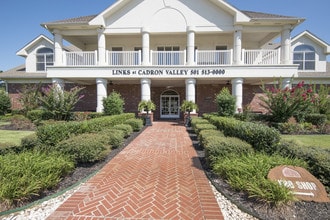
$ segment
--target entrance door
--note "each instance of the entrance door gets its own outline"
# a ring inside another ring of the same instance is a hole
[[[169,90],[171,91],[166,91],[161,95],[160,112],[161,118],[179,118],[180,116],[180,101],[179,96],[175,91]]]

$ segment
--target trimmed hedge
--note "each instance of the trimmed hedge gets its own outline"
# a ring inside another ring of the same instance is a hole
[[[251,145],[237,138],[233,137],[232,137],[209,136],[205,138],[205,155],[206,161],[208,165],[212,165],[218,158],[222,158],[227,157],[231,155],[243,155],[254,152],[254,151]]]
[[[211,130],[203,130],[199,133],[198,138],[199,141],[201,146],[202,146],[204,149],[207,143],[207,140],[211,137],[215,136],[216,137],[224,137],[224,135],[221,131],[217,130],[213,130],[213,129]]]
[[[209,124],[211,123],[207,120],[199,117],[192,117],[191,120],[191,127],[195,130],[196,125],[199,124]]]
[[[263,152],[270,153],[274,152],[274,145],[279,144],[280,137],[280,133],[275,128],[271,128],[267,126],[262,124],[258,124],[250,122],[245,122],[237,120],[233,118],[229,118],[216,116],[210,116],[208,120],[226,135],[224,136],[236,137],[247,142],[252,145],[255,150]]]
[[[330,153],[330,149],[319,148],[314,146],[308,147],[303,147],[293,141],[282,140],[277,146],[277,153],[283,156],[288,157],[301,159],[307,162],[308,166],[309,166],[308,170],[323,183],[328,192],[330,192],[330,181],[329,177],[330,171],[330,162],[329,157]]]
[[[43,126],[39,126],[36,132],[38,138],[41,144],[49,146],[54,146],[61,141],[67,139],[71,136],[89,132],[95,132],[100,131],[104,129],[112,127],[117,124],[121,124],[127,120],[135,117],[134,113],[127,113],[121,115],[107,116],[99,118],[92,119],[87,121],[77,122],[58,122],[51,124],[47,124]]]
[[[195,128],[194,130],[197,135],[199,135],[200,132],[204,130],[217,130],[217,127],[209,123],[210,124],[197,124],[196,123]]]
[[[125,135],[124,131],[120,130],[118,130],[111,128],[112,129],[103,130],[102,133],[106,139],[108,144],[112,146],[110,147],[113,149],[120,147],[123,144]]]
[[[143,127],[143,120],[141,119],[131,118],[133,119],[129,119],[124,122],[124,124],[129,124],[133,129],[133,131],[137,132],[141,130]]]
[[[108,145],[107,140],[103,134],[87,133],[72,137],[60,142],[55,146],[55,150],[68,156],[75,161],[76,164],[83,163],[92,163],[104,159],[109,152],[111,151],[111,147]]]
[[[133,129],[131,125],[127,124],[118,124],[114,126],[113,125],[113,129],[118,130],[120,130],[124,132],[124,137],[126,138],[130,136],[133,132]]]

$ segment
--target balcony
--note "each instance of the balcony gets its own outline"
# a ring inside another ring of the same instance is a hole
[[[194,57],[194,65],[203,66],[229,66],[233,65],[233,50],[195,50]],[[241,65],[276,65],[280,64],[280,50],[242,50],[241,59]],[[182,66],[187,65],[186,50],[182,51],[150,51],[149,60],[149,65],[154,66]],[[141,66],[143,62],[141,51],[106,51],[106,65],[111,66]],[[63,66],[72,67],[79,67],[97,66],[98,62],[97,51],[81,51],[77,52],[63,52],[63,59],[64,61]]]

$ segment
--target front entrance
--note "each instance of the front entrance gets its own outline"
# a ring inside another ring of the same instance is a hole
[[[163,118],[170,118],[168,119],[180,118],[180,98],[177,92],[176,92],[172,90],[168,90],[164,92],[163,92],[160,99],[160,117]]]

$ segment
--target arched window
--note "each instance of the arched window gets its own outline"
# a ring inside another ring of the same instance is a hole
[[[53,65],[53,50],[49,48],[41,48],[37,50],[36,59],[36,67],[37,71],[44,71],[46,70],[46,66],[49,66]]]
[[[315,70],[315,50],[312,46],[308,45],[300,45],[296,47],[295,47],[294,51],[293,62],[295,64],[299,64],[298,70]]]

